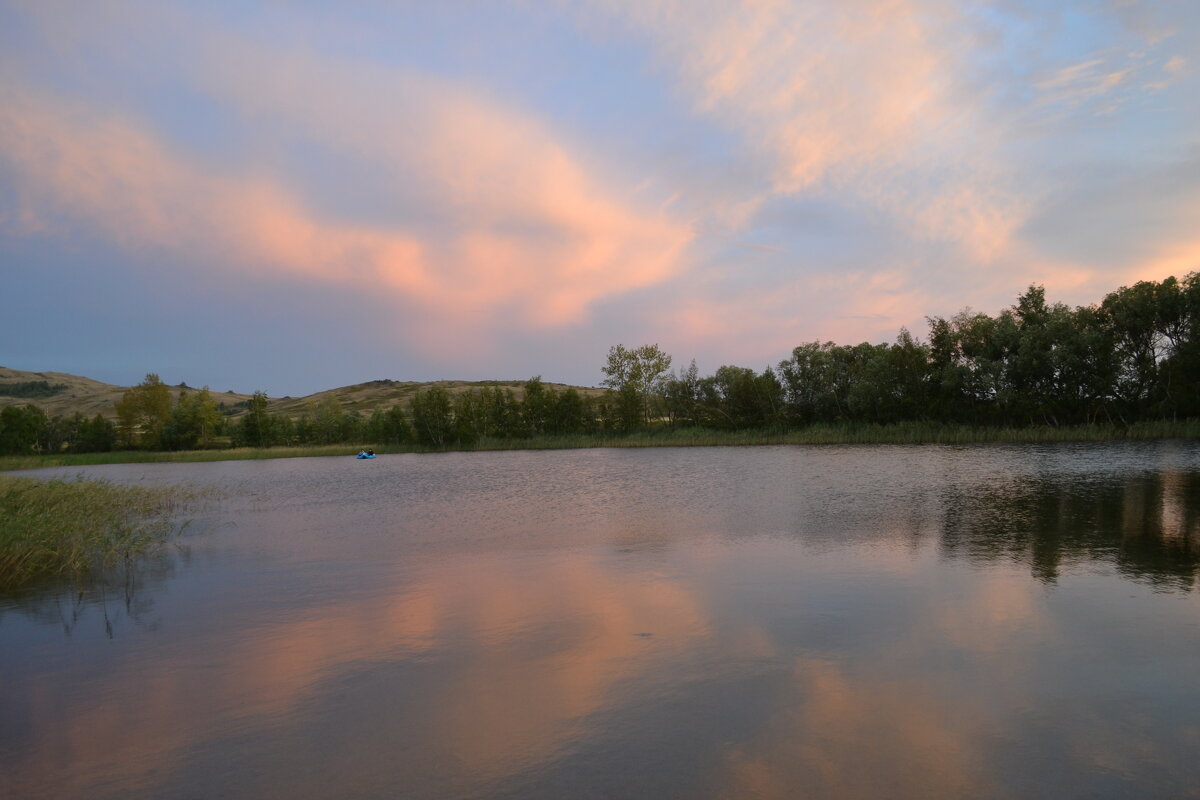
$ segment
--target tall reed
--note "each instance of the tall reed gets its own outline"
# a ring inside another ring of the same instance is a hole
[[[11,476],[0,476],[0,592],[11,593],[45,580],[62,579],[81,580],[94,571],[106,569],[163,546],[177,527],[178,514],[212,493],[188,487],[143,487],[118,485],[102,481],[41,480]]]

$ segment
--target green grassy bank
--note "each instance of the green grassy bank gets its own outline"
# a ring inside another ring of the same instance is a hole
[[[659,447],[864,444],[956,444],[979,443],[1027,443],[1163,439],[1170,438],[1200,438],[1200,419],[1181,422],[1140,423],[1127,427],[1096,425],[1061,427],[996,428],[916,423],[902,423],[891,425],[818,425],[787,431],[719,431],[696,428],[664,429],[604,438],[585,436],[539,437],[523,440],[482,440],[477,445],[455,449],[476,450],[543,449],[602,447]]]
[[[65,466],[70,467],[122,463],[179,463],[305,457],[354,455],[360,451],[360,445],[332,445],[260,448],[238,448],[174,451],[121,451],[75,454],[65,453],[50,455],[0,456],[0,471],[31,469]],[[400,446],[387,452],[408,451]],[[376,452],[382,451],[376,446]]]
[[[101,481],[49,481],[0,475],[0,594],[17,592],[43,581],[58,579],[82,580],[92,573],[162,547],[176,528],[177,515],[203,497],[200,491],[183,487],[153,488],[117,485]]]
[[[1135,423],[1129,426],[1097,425],[1050,427],[982,427],[928,423],[902,423],[891,425],[818,425],[787,431],[722,431],[693,428],[664,428],[619,435],[585,435],[541,436],[524,439],[499,439],[485,438],[473,444],[432,447],[417,445],[372,445],[377,453],[407,453],[624,447],[751,446],[764,445],[1032,443],[1084,441],[1145,440],[1173,438],[1200,439],[1200,419]],[[328,445],[254,449],[248,448],[161,452],[140,451],[0,457],[0,470],[32,469],[42,467],[149,462],[190,462],[324,456],[352,456],[358,452],[360,445]]]

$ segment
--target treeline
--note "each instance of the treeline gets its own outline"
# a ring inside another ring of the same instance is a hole
[[[232,427],[228,415],[234,410],[214,400],[208,389],[190,390],[184,386],[176,401],[172,401],[169,387],[151,372],[142,383],[126,391],[116,405],[117,419],[114,423],[100,414],[88,419],[79,412],[69,416],[49,416],[37,405],[12,406],[0,410],[0,455],[71,452],[76,453],[105,452],[121,449],[180,450],[227,445]]]
[[[1008,426],[1085,424],[1101,422],[1122,425],[1154,419],[1178,419],[1200,415],[1200,273],[1191,273],[1183,281],[1141,282],[1108,294],[1100,304],[1071,309],[1061,303],[1047,304],[1043,287],[1033,286],[996,317],[965,310],[952,318],[929,318],[929,340],[921,343],[902,329],[894,344],[845,346],[814,343],[795,348],[791,358],[780,363],[776,377],[782,392],[782,421],[790,425],[819,421],[865,421],[883,423],[910,420]],[[756,378],[762,383],[771,383],[770,370]]]
[[[536,377],[526,382],[519,398],[511,388],[492,386],[454,393],[437,386],[418,391],[409,401],[365,415],[345,409],[329,394],[294,418],[272,413],[265,393],[256,393],[236,423],[205,389],[182,393],[173,404],[167,387],[152,373],[117,404],[117,421],[48,418],[33,404],[0,412],[0,453],[19,453],[122,448],[175,449],[234,445],[251,447],[348,443],[437,447],[469,446],[483,438],[503,440],[562,435],[615,435],[651,429],[693,427],[720,430],[789,430],[815,424],[886,424],[915,421],[978,426],[1058,426],[1101,423],[1119,426],[1200,416],[1200,272],[1181,280],[1145,281],[1112,292],[1096,305],[1073,308],[1046,301],[1043,287],[1032,286],[996,316],[965,310],[950,318],[930,317],[927,342],[902,329],[893,343],[847,345],[813,342],[796,347],[788,359],[761,371],[729,364],[701,377],[693,360],[684,371],[671,371],[672,358],[654,345],[611,348],[603,368],[605,395],[589,397],[572,388],[557,391]]]
[[[9,455],[68,451],[73,452],[104,452],[114,450],[117,441],[116,429],[113,423],[98,414],[90,419],[79,413],[67,417],[57,416],[50,418],[36,404],[0,408],[0,455]]]
[[[27,398],[43,398],[53,396],[62,392],[68,388],[66,384],[51,384],[46,380],[40,381],[28,381],[0,383],[0,396]]]
[[[255,447],[366,443],[396,445],[414,443],[432,447],[475,443],[480,437],[515,438],[594,431],[606,425],[607,406],[582,396],[572,387],[558,392],[535,377],[524,384],[520,399],[510,387],[490,386],[456,395],[439,386],[417,391],[408,403],[377,409],[369,415],[345,409],[333,394],[312,402],[296,418],[270,412],[268,396],[258,391],[250,400],[228,407],[216,401],[207,388],[181,392],[174,402],[168,386],[154,373],[126,392],[116,406],[117,422],[99,416],[89,420],[80,415],[50,418],[34,404],[0,410],[0,454],[81,453],[127,449],[163,451],[235,446]],[[235,420],[229,415],[244,408],[246,412]]]
[[[1136,422],[1200,417],[1200,273],[1192,273],[1182,281],[1142,282],[1110,293],[1097,305],[1074,308],[1046,302],[1044,288],[1034,285],[996,316],[965,310],[951,318],[930,317],[928,341],[919,341],[902,328],[893,344],[838,345],[814,342],[795,347],[790,358],[760,372],[737,366],[722,366],[712,376],[699,377],[694,363],[680,374],[667,374],[645,353],[631,360],[622,348],[614,348],[605,371],[616,390],[643,398],[653,418],[670,425],[695,425],[720,429],[772,428],[787,429],[818,423],[891,423],[915,421],[982,426],[1058,426],[1101,423],[1126,426]],[[632,378],[612,380],[622,363],[633,364]]]
[[[234,439],[245,445],[365,441],[381,444],[415,443],[429,447],[470,445],[482,438],[513,439],[566,434],[612,435],[662,427],[699,427],[718,430],[788,430],[815,424],[885,424],[914,421],[981,426],[1058,426],[1101,423],[1123,427],[1141,421],[1200,416],[1200,273],[1191,273],[1183,281],[1141,282],[1108,294],[1099,304],[1075,308],[1047,302],[1043,287],[1032,286],[996,316],[965,310],[949,319],[930,317],[928,341],[920,341],[903,328],[893,343],[848,345],[814,342],[795,347],[790,358],[761,371],[729,364],[701,377],[693,360],[683,371],[671,371],[671,357],[654,345],[611,348],[602,371],[608,391],[601,397],[582,396],[574,389],[555,391],[534,377],[518,399],[510,389],[493,387],[453,394],[436,387],[418,392],[407,405],[377,410],[369,418],[343,411],[331,397],[298,421],[271,416],[266,397],[257,394]]]
[[[368,416],[342,409],[336,398],[328,395],[294,419],[269,413],[269,401],[263,393],[256,393],[249,407],[232,432],[235,443],[244,446],[258,447],[278,445],[366,442],[382,445],[418,444],[429,447],[472,444],[484,437],[510,439],[595,432],[604,430],[606,403],[582,395],[572,386],[558,392],[536,376],[525,383],[520,399],[510,387],[491,386],[455,393],[436,386],[418,390],[407,403],[377,409]]]

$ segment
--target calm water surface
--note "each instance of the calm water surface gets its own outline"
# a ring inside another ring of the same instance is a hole
[[[530,452],[114,466],[58,471],[134,483],[189,483],[223,488],[227,498],[198,513],[171,551],[80,595],[54,590],[0,602],[0,798],[884,797],[1200,797],[1200,445],[1165,443],[1054,446],[727,448]]]

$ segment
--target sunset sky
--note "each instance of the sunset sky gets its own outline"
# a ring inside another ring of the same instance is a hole
[[[904,325],[923,338],[926,315],[951,315],[965,306],[996,314],[1031,283],[1045,284],[1050,300],[1089,305],[1120,285],[1200,270],[1200,4],[1192,0],[955,1],[945,0],[581,0],[577,2],[200,2],[0,0],[0,366],[60,371],[131,385],[153,370],[167,382],[293,396],[372,379],[543,379],[595,386],[610,345],[657,343],[683,367],[694,357],[705,374],[728,362],[761,370],[810,340],[890,342]]]

